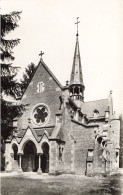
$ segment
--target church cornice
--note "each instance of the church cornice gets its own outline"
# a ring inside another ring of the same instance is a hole
[[[94,127],[99,127],[99,125],[98,124],[94,124],[88,125],[81,123],[80,122],[73,119],[70,120],[75,123],[84,127],[88,128],[91,127],[89,128]]]

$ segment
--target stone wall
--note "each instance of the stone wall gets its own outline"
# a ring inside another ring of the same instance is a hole
[[[50,141],[50,154],[49,167],[49,173],[55,173],[56,172],[57,162],[57,145],[56,141]]]
[[[86,165],[87,155],[88,153],[89,145],[92,141],[93,133],[93,128],[87,128],[81,125],[79,125],[74,122],[72,122],[71,126],[72,130],[72,134],[75,140],[74,149],[74,159],[75,173],[78,174],[86,174]]]
[[[119,164],[120,168],[123,168],[123,113],[120,117],[120,160]]]
[[[115,119],[111,121],[110,124],[111,133],[110,137],[111,137],[112,146],[111,148],[113,157],[112,158],[112,169],[115,170],[118,168],[119,168],[119,160],[120,144],[120,121],[117,119]],[[117,157],[117,153],[118,151],[118,155]]]

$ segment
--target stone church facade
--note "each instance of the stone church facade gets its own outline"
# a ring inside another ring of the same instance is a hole
[[[113,109],[112,94],[110,93],[107,99],[103,99],[94,101],[86,102],[84,100],[84,93],[85,87],[83,81],[78,35],[77,33],[76,38],[75,50],[70,81],[65,87],[62,86],[41,58],[34,75],[23,95],[20,101],[22,104],[27,105],[26,109],[21,117],[13,121],[13,126],[17,128],[17,133],[14,138],[6,141],[5,161],[6,167],[5,166],[6,171],[19,171],[28,172],[33,171],[41,173],[49,173],[53,174],[60,173],[70,173],[91,175],[111,172],[115,170],[119,167],[119,159],[120,123],[119,119],[114,116]]]

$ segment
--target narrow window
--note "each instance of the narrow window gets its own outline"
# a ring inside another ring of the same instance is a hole
[[[45,89],[44,84],[43,82],[39,82],[37,85],[37,89],[38,87],[37,91],[38,93],[42,93],[44,90]]]
[[[63,161],[63,147],[59,146],[59,161]]]
[[[62,117],[61,115],[56,115],[56,124],[61,123]]]
[[[89,149],[88,152],[88,157],[92,157],[93,155],[93,149]]]
[[[104,130],[106,131],[103,131],[103,136],[107,136],[108,132],[108,130]]]

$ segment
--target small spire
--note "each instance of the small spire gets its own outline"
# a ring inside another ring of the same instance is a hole
[[[72,69],[71,73],[69,86],[70,92],[70,97],[75,101],[76,105],[80,108],[82,105],[84,101],[84,91],[85,87],[83,81],[82,68],[81,64],[81,60],[79,46],[79,39],[78,35],[79,37],[78,30],[78,25],[80,22],[79,20],[78,22],[79,17],[77,17],[77,22],[75,23],[77,26],[76,42],[74,55]]]
[[[39,55],[39,57],[40,55],[42,60],[42,57],[44,53],[44,52],[41,51]]]
[[[79,18],[78,16],[77,18],[77,22],[75,23],[77,26],[77,32],[76,36],[79,36],[78,31],[78,25],[80,22],[79,20],[78,22]]]
[[[70,85],[75,84],[80,84],[84,86],[83,81],[82,69],[81,64],[81,60],[79,46],[78,31],[78,26],[77,28],[77,32],[76,37],[77,35],[76,42],[74,56],[73,60],[72,73],[71,71]],[[79,17],[77,17],[77,23],[74,23],[78,25],[79,21],[78,20]]]

